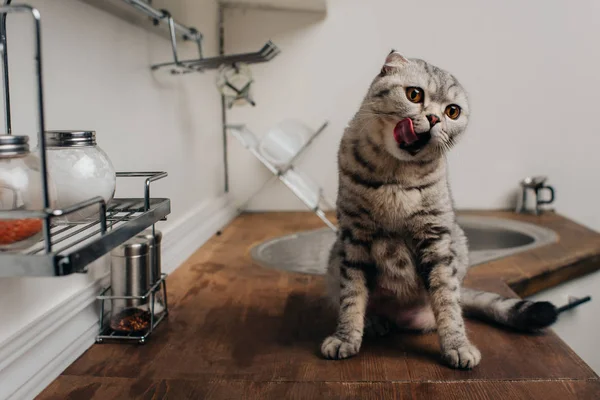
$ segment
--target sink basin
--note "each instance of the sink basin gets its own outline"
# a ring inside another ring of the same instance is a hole
[[[470,265],[473,266],[552,243],[558,240],[556,233],[551,230],[537,225],[506,219],[478,216],[458,216],[457,220],[463,229],[469,241],[470,257]],[[328,228],[306,231],[271,239],[261,243],[252,248],[251,255],[254,261],[264,267],[311,274],[325,274],[330,247],[335,240],[335,234]]]

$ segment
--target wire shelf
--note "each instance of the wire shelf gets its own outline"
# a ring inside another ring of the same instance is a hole
[[[154,199],[150,198],[150,183],[168,176],[166,172],[116,172],[117,178],[145,178],[143,197],[134,199],[114,199],[107,205],[102,197],[91,198],[63,209],[53,209],[50,204],[48,169],[46,157],[45,122],[41,36],[41,16],[37,9],[24,4],[10,5],[11,0],[4,0],[0,8],[0,55],[3,67],[2,82],[4,97],[4,116],[6,135],[12,132],[6,20],[8,14],[28,14],[33,20],[33,36],[35,48],[34,58],[36,77],[38,137],[41,182],[42,210],[18,210],[0,211],[0,220],[41,219],[43,239],[26,250],[0,252],[0,277],[29,276],[62,276],[77,272],[86,272],[86,266],[158,221],[164,219],[170,212],[170,199]],[[79,223],[69,223],[61,222],[61,217],[92,207],[97,207],[98,211],[95,218],[90,218]],[[173,33],[177,27],[169,16],[170,28]],[[137,4],[139,0],[126,0]],[[201,35],[196,35],[197,40],[201,40]]]
[[[0,212],[1,217],[12,217],[16,214],[37,215],[42,218],[50,218],[50,251],[47,251],[48,243],[43,239],[29,248],[16,252],[0,252],[0,277],[19,276],[62,276],[77,272],[86,272],[86,266],[158,221],[165,220],[170,211],[170,200],[163,198],[150,198],[150,183],[168,175],[163,172],[119,172],[116,177],[146,177],[144,198],[126,198],[114,199],[105,206],[99,201],[101,211],[95,216],[76,222],[67,222],[57,221],[55,217],[64,215],[97,202],[97,199],[91,199],[67,210],[28,211],[20,212],[12,211]]]
[[[255,52],[246,53],[188,60],[179,60],[175,56],[175,61],[153,65],[150,69],[155,70],[166,67],[170,67],[173,74],[193,72],[200,72],[205,70],[218,68],[222,65],[233,65],[239,63],[251,64],[267,62],[271,60],[280,53],[280,49],[272,42],[268,41],[259,51]],[[176,52],[176,46],[173,51]]]

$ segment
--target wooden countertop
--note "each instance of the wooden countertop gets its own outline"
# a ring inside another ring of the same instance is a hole
[[[323,309],[323,278],[266,269],[252,263],[248,252],[254,244],[275,236],[322,226],[317,218],[308,213],[243,214],[200,249],[168,279],[171,314],[145,345],[110,344],[94,345],[43,392],[39,399],[296,399],[346,398],[359,399],[481,399],[600,399],[600,382],[598,376],[563,342],[551,331],[536,335],[518,333],[475,321],[466,322],[470,337],[484,355],[481,364],[472,371],[453,370],[441,364],[436,335],[395,335],[375,341],[366,340],[359,356],[343,361],[330,361],[320,358],[318,351],[321,340],[333,330],[334,318]],[[600,235],[555,214],[533,217],[517,216],[502,212],[477,212],[481,214],[532,221],[554,229],[561,236],[558,243],[475,267],[469,272],[468,285],[514,295],[507,283],[522,294],[528,294],[599,267]]]
[[[516,220],[536,224],[550,229],[556,232],[559,237],[558,242],[476,266],[469,271],[469,278],[490,278],[501,279],[507,284],[521,297],[529,296],[542,290],[553,287],[561,283],[600,269],[600,234],[555,213],[547,213],[539,216],[527,215],[518,215],[510,211],[462,211],[462,215],[482,215]]]

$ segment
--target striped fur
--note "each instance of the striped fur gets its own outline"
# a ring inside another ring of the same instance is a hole
[[[452,367],[471,368],[479,363],[481,355],[466,336],[461,305],[468,314],[489,319],[517,329],[532,330],[543,328],[556,320],[556,310],[550,303],[536,303],[504,298],[496,294],[460,288],[468,266],[468,252],[466,236],[456,222],[448,180],[445,154],[456,142],[467,126],[469,115],[468,99],[459,82],[450,74],[421,60],[407,59],[392,51],[388,57],[382,71],[374,80],[359,110],[346,129],[338,152],[339,184],[337,207],[340,230],[329,259],[328,274],[330,297],[338,312],[337,330],[322,343],[321,350],[325,357],[335,359],[350,357],[359,352],[365,328],[383,333],[373,317],[391,321],[400,328],[424,331],[437,330],[443,357]],[[416,153],[400,148],[393,136],[394,126],[403,118],[411,118],[417,135],[429,132],[431,140]],[[424,102],[416,104],[407,99],[406,87],[420,87],[424,92]],[[443,113],[448,104],[460,105],[461,113],[457,119],[451,119]],[[432,127],[427,116],[433,114],[441,121]]]

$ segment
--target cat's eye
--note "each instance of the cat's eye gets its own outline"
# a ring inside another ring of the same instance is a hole
[[[455,120],[459,117],[461,113],[461,109],[458,105],[452,104],[447,106],[445,110],[445,114],[450,118],[454,120]]]
[[[421,88],[415,87],[409,87],[407,88],[406,89],[406,95],[409,100],[414,103],[419,103],[423,102],[424,98],[423,90]]]

